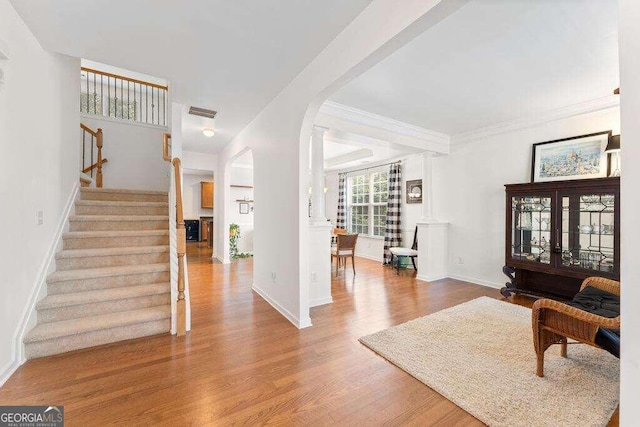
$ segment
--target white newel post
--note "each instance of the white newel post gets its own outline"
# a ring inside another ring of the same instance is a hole
[[[323,143],[324,133],[329,129],[314,125],[312,133],[311,150],[312,154],[312,203],[311,207],[312,213],[312,223],[321,224],[326,224],[327,220],[325,216],[324,185],[324,164]]]
[[[422,153],[422,178],[423,190],[422,217],[418,225],[418,272],[417,276],[418,280],[431,281],[437,280],[448,277],[448,222],[435,219],[433,215],[434,210],[433,201],[433,183],[432,174],[434,153],[428,152]]]

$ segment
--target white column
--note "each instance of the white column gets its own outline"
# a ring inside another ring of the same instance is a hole
[[[433,219],[433,185],[432,176],[433,152],[424,152],[422,155],[422,197],[422,214],[421,221],[428,221]]]
[[[314,125],[312,133],[311,149],[312,155],[312,217],[311,221],[314,223],[325,223],[326,225],[327,220],[325,216],[324,185],[324,164],[323,143],[324,133],[329,129]]]

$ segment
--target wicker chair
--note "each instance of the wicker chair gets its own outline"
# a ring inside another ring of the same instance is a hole
[[[546,299],[539,299],[532,306],[532,321],[534,346],[537,356],[537,375],[543,378],[544,360],[544,353],[552,344],[561,344],[561,357],[567,357],[567,337],[599,348],[603,348],[596,343],[596,337],[600,328],[613,329],[620,329],[620,316],[613,318],[602,317],[557,301]],[[582,291],[588,286],[598,289],[620,297],[620,283],[613,280],[597,277],[589,277],[583,281],[580,291]]]

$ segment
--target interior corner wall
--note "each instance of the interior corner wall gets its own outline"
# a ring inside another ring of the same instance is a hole
[[[5,161],[1,170],[0,193],[4,206],[0,211],[0,221],[5,225],[0,246],[0,268],[3,273],[0,288],[0,377],[18,361],[13,340],[29,302],[31,295],[39,287],[38,279],[44,272],[46,257],[52,247],[65,204],[78,182],[80,162],[79,145],[80,138],[79,117],[80,59],[45,52],[13,8],[8,0],[0,0],[0,42],[7,57],[4,84],[0,84],[0,149]],[[37,226],[36,211],[43,211],[44,224]]]
[[[183,201],[184,219],[199,220],[201,216],[213,216],[214,209],[210,208],[202,208],[201,203],[201,182],[209,182],[213,181],[213,171],[210,175],[198,174],[191,174],[185,172],[183,176]]]
[[[167,191],[170,184],[170,164],[164,160],[162,153],[163,134],[167,132],[167,128],[95,116],[83,115],[81,121],[92,129],[103,128],[103,158],[109,159],[107,163],[103,165],[103,184],[104,188]]]
[[[618,133],[620,129],[620,108],[615,108],[547,123],[536,127],[503,134],[472,142],[457,144],[453,138],[450,155],[434,158],[434,214],[437,218],[449,221],[449,276],[456,278],[499,288],[508,280],[503,274],[505,234],[505,184],[530,182],[532,149],[534,143],[553,140],[608,130]]]

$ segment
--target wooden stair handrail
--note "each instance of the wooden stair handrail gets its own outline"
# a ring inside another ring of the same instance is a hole
[[[177,310],[177,336],[182,336],[186,334],[186,315],[185,284],[184,259],[186,251],[186,231],[184,223],[181,178],[181,160],[175,157],[172,162],[174,167],[175,181],[176,208],[177,242],[178,268],[178,287]]]
[[[87,72],[114,78],[115,79],[119,79],[143,85],[165,90],[168,90],[168,86],[165,86],[141,80],[135,79],[120,75],[110,73],[98,70],[85,67],[81,67],[81,70]]]
[[[103,132],[101,128],[99,128],[95,131],[90,128],[82,123],[79,124],[82,130],[90,134],[96,138],[97,154],[97,158],[96,163],[87,168],[83,169],[82,172],[86,173],[88,168],[90,172],[94,167],[97,167],[96,180],[96,188],[103,188],[103,178],[102,167],[103,163],[106,163],[106,159],[103,160],[102,156],[103,140]]]
[[[94,164],[82,170],[83,173],[88,173],[92,170],[98,167],[98,163],[94,163]],[[106,158],[105,157],[102,161],[102,164],[107,163],[108,163],[108,159]]]
[[[82,129],[87,132],[96,137],[97,137],[98,133],[98,132],[101,129],[98,129],[98,131],[93,131],[92,129],[82,123],[80,125],[81,129]]]

